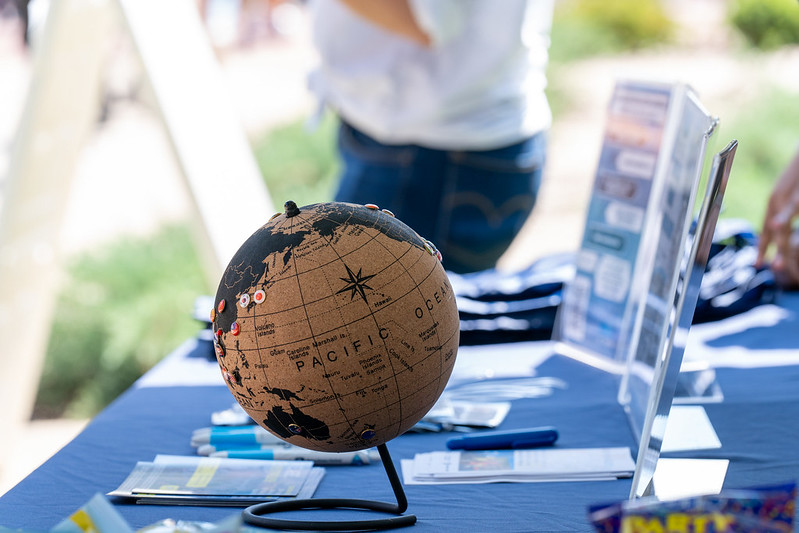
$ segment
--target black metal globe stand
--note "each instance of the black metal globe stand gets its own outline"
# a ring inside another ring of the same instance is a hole
[[[402,515],[408,505],[402,485],[385,444],[380,444],[377,448],[397,500],[396,504],[376,501],[339,498],[288,500],[255,504],[245,509],[242,514],[244,522],[253,525],[276,529],[293,530],[332,531],[369,531],[389,529],[414,525],[416,521],[416,515]],[[360,509],[398,515],[394,517],[362,520],[324,522],[300,520],[291,520],[266,517],[261,515],[286,511],[309,510],[312,509]]]

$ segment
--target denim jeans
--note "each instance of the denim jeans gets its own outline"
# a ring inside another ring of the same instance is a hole
[[[540,133],[523,141],[503,148],[481,151],[436,150],[413,145],[385,145],[342,121],[339,131],[338,146],[343,165],[336,201],[359,203],[372,203],[389,210],[423,237],[432,241],[442,253],[444,268],[459,273],[478,271],[493,267],[518,233],[534,206],[541,180],[546,148],[546,134]]]

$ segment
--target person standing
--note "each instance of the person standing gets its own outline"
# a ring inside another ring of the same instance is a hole
[[[343,166],[334,200],[358,203],[372,203],[389,210],[425,238],[430,239],[443,254],[445,269],[461,273],[491,268],[509,246],[532,211],[541,181],[546,152],[546,136],[553,120],[545,93],[549,43],[553,6],[550,0],[309,0],[313,40],[321,62],[309,78],[310,90],[340,118],[337,145]]]

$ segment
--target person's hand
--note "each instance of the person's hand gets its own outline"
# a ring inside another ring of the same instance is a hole
[[[794,235],[792,228],[793,222],[799,215],[799,150],[795,157],[782,174],[772,192],[769,200],[758,247],[757,266],[762,266],[766,261],[766,256],[772,243],[776,249],[771,262],[771,267],[781,284],[792,287],[799,287],[799,235]]]
[[[776,278],[779,284],[787,289],[794,290],[799,289],[799,231],[793,231],[789,239],[787,248],[781,260],[784,265],[780,265],[779,269],[772,268],[776,273]]]

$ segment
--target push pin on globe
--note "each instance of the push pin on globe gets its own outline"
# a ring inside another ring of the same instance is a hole
[[[295,202],[290,200],[284,203],[284,212],[286,217],[289,218],[296,216],[301,212]]]
[[[342,531],[387,529],[415,524],[417,516],[404,514],[409,504],[385,443],[405,433],[430,410],[443,392],[455,362],[459,338],[459,320],[454,294],[435,247],[398,219],[375,206],[332,202],[299,207],[289,200],[280,212],[243,243],[230,262],[217,289],[214,330],[219,330],[217,359],[229,388],[246,413],[258,424],[286,442],[317,451],[345,452],[377,447],[397,503],[347,498],[316,498],[260,503],[242,512],[245,523],[277,529]],[[364,520],[327,521],[283,520],[268,515],[288,510],[367,510],[396,516]],[[360,485],[349,490],[364,490]]]

